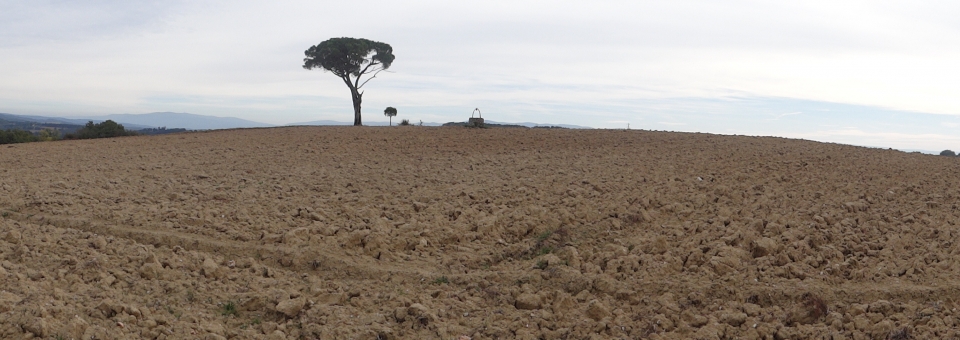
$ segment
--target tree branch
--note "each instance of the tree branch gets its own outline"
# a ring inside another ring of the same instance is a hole
[[[351,90],[352,91],[355,89],[354,84],[352,84],[349,78],[349,75],[343,75],[345,76],[341,76],[341,78]]]
[[[371,77],[366,80],[361,84],[357,87],[358,89],[365,85],[365,84],[371,80],[376,77],[377,74],[384,70],[384,69],[380,68],[382,69],[376,70],[376,71]],[[357,79],[358,83],[359,81],[359,76]]]
[[[378,65],[381,63],[377,62],[372,62],[366,66],[365,68],[358,73],[357,72],[357,77],[355,87],[356,85],[359,89],[359,82],[360,78],[362,75],[367,73],[368,69],[372,66]]]

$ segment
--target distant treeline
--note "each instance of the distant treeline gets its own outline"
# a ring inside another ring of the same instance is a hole
[[[73,132],[64,134],[60,131],[52,128],[45,128],[35,133],[26,130],[14,129],[0,130],[0,144],[7,144],[46,141],[53,141],[63,139],[88,139],[138,135],[138,132],[127,130],[122,125],[110,120],[99,123],[94,123],[90,121],[81,128]],[[160,134],[178,132],[182,132],[186,129],[174,129],[159,128],[155,129],[147,129],[146,134]]]
[[[0,144],[8,144],[56,140],[60,139],[60,134],[56,130],[48,129],[43,130],[35,134],[28,131],[15,129],[8,129],[6,130],[0,130]]]
[[[101,123],[94,123],[90,121],[82,128],[73,133],[64,134],[64,139],[85,139],[106,138],[124,136],[130,136],[137,135],[137,133],[133,131],[125,130],[123,126],[111,120],[107,120]]]
[[[31,132],[38,132],[47,129],[66,132],[73,132],[83,127],[75,124],[51,123],[28,122],[12,121],[0,119],[0,129],[5,130],[23,130]]]
[[[187,132],[188,130],[184,128],[177,128],[169,129],[165,127],[161,127],[157,128],[150,128],[146,129],[136,130],[137,133],[143,135],[157,135],[174,133]]]
[[[521,125],[488,123],[484,123],[484,127],[491,128],[529,128],[529,127]],[[471,123],[465,122],[449,122],[441,125],[445,127],[454,126],[464,126],[469,127]],[[564,129],[563,127],[553,126],[536,126],[532,128]]]

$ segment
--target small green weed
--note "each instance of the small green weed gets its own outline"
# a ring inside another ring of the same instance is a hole
[[[260,319],[258,316],[257,318],[253,318],[250,322],[240,325],[240,329],[246,329],[250,327],[251,326],[255,326],[260,324]]]
[[[541,243],[545,241],[552,236],[553,232],[554,231],[547,231],[538,235],[537,240],[538,243]]]
[[[238,312],[236,306],[233,302],[227,302],[222,304],[221,303],[220,311],[221,315],[226,316],[231,316],[229,315],[237,316]]]
[[[543,232],[537,236],[535,244],[524,254],[533,257],[537,257],[552,253],[555,251],[556,247],[562,247],[568,241],[569,233],[567,229],[563,226],[562,226],[554,230]]]
[[[448,284],[449,282],[448,278],[445,276],[441,276],[433,281],[432,283],[435,284],[439,285],[440,284]]]
[[[536,267],[538,269],[542,269],[540,270],[546,269],[548,265],[547,261],[541,260],[537,262]]]

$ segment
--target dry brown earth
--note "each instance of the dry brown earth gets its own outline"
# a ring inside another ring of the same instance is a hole
[[[925,339],[958,337],[960,292],[958,209],[960,163],[959,159],[788,139],[638,131],[521,129],[293,127],[0,146],[0,338],[87,339],[414,339],[540,339],[629,338],[674,339]]]

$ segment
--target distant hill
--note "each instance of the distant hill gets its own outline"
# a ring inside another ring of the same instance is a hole
[[[0,121],[27,123],[56,124],[69,124],[82,126],[90,121],[99,123],[109,119],[123,125],[126,129],[133,130],[152,129],[162,127],[173,129],[202,130],[238,128],[269,127],[273,125],[231,117],[220,117],[200,115],[185,113],[163,112],[142,114],[118,114],[99,116],[93,116],[85,118],[67,118],[8,114],[0,112]]]
[[[592,129],[592,127],[575,125],[565,124],[547,124],[527,122],[516,123],[502,122],[494,121],[490,120],[486,120],[487,123],[495,124],[512,125],[517,125],[529,127],[559,127],[573,129]]]
[[[487,124],[489,125],[505,127],[558,127],[574,129],[592,129],[591,127],[565,124],[545,124],[528,122],[514,123],[502,122],[487,120]],[[319,120],[314,121],[286,124],[289,126],[317,125],[322,126],[337,126],[352,125],[352,122],[345,122],[329,120]],[[466,122],[451,122],[442,124],[433,122],[424,122],[422,126],[449,126],[449,124],[466,124]],[[387,126],[388,122],[369,122],[362,124],[366,126]],[[411,124],[415,125],[419,125],[419,121],[411,121]],[[392,124],[397,126],[397,121]]]
[[[259,127],[271,127],[273,125],[231,117],[220,117],[200,115],[185,113],[163,112],[154,112],[156,113],[138,114],[117,114],[91,117],[91,119],[98,120],[112,120],[124,125],[133,124],[151,128],[161,127],[174,128],[182,128],[190,130],[200,130]]]
[[[485,122],[484,125],[488,128],[521,128],[525,129],[530,127],[520,125],[510,124],[506,124],[491,122]],[[449,122],[441,125],[445,127],[466,126],[470,123],[467,122]]]
[[[488,127],[494,127],[517,128],[521,127],[526,128],[557,128],[580,129],[593,129],[590,127],[565,124],[543,124],[526,122],[520,123],[515,123],[501,122],[489,120],[485,120],[485,125]],[[442,125],[444,126],[455,126],[466,125],[468,122],[449,122]]]
[[[64,133],[72,133],[83,127],[83,124],[76,124],[64,121],[53,119],[38,119],[43,117],[20,116],[10,114],[0,113],[0,130],[22,130],[36,133],[45,129],[51,129],[60,131]]]
[[[49,117],[0,113],[0,122],[6,121],[10,127],[15,123],[44,124],[49,125],[53,124],[76,125],[81,127],[89,121],[99,123],[109,119],[123,125],[126,129],[133,130],[152,129],[163,127],[170,129],[205,130],[239,128],[270,127],[274,125],[231,117],[220,117],[200,115],[185,113],[163,112],[142,114],[117,114],[76,118]],[[516,123],[510,123],[487,120],[488,125],[497,126],[548,127],[559,127],[575,129],[590,129],[590,127],[565,124],[545,124],[528,122]],[[335,126],[349,126],[353,123],[330,120],[312,121],[286,124],[286,126],[310,125]],[[367,126],[387,126],[389,122],[374,121],[363,124]],[[444,124],[432,122],[424,122],[422,126],[440,126]],[[410,121],[414,125],[419,125],[420,121]],[[399,120],[392,125],[397,125]]]
[[[38,126],[54,128],[69,133],[81,128],[88,122],[100,123],[106,120],[96,118],[84,119],[53,117],[26,115],[19,115],[4,113],[0,113],[0,128],[7,129],[15,128],[32,131],[31,126]],[[132,130],[139,130],[153,127],[149,126],[117,121],[119,123],[123,125],[125,129]]]
[[[286,124],[288,126],[351,126],[354,124],[351,122],[344,122],[329,120],[318,120],[314,121]],[[389,122],[383,122],[375,121],[373,122],[366,122],[362,125],[367,126],[388,126]],[[442,124],[430,122],[424,122],[422,126],[439,126]],[[419,125],[420,121],[413,122],[412,120],[411,125]],[[392,122],[394,126],[398,125],[399,121],[399,118],[396,122]]]
[[[74,125],[83,126],[89,121],[93,120],[96,123],[102,122],[102,120],[84,119],[74,119],[55,117],[38,116],[28,115],[18,115],[6,113],[0,113],[0,121],[10,122],[25,123],[47,124],[68,125]]]

